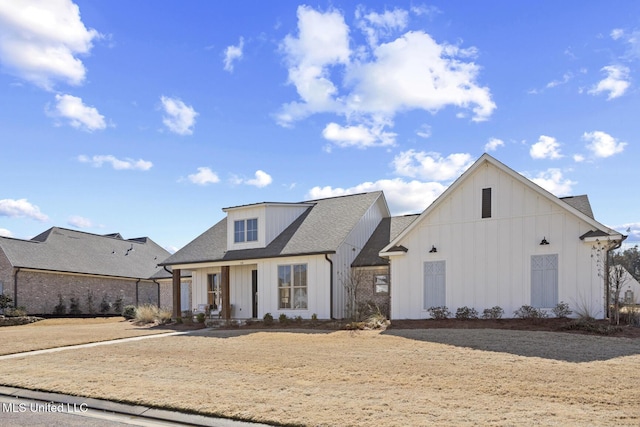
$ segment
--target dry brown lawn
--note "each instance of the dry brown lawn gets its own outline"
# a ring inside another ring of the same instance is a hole
[[[0,329],[0,355],[36,350],[124,338],[168,332],[164,330],[151,329],[145,326],[136,326],[120,317],[111,317],[109,318],[99,318],[77,319],[72,318],[48,319],[26,325],[2,327]]]
[[[640,424],[640,340],[547,332],[480,329],[428,329],[373,331],[218,331],[206,329],[189,335],[160,337],[155,339],[4,360],[0,360],[0,380],[1,384],[212,414],[242,419],[283,424],[337,426],[519,425],[562,426],[636,426]]]

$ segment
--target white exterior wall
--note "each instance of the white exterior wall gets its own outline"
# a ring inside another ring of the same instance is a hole
[[[261,248],[265,247],[270,243],[303,213],[311,206],[309,205],[305,206],[297,205],[288,206],[276,205],[263,204],[231,209],[227,212],[227,249],[234,250]],[[256,217],[258,221],[258,241],[234,243],[234,221],[241,220],[254,219]]]
[[[440,201],[426,217],[398,243],[409,249],[405,255],[391,256],[391,317],[395,319],[417,319],[429,317],[423,303],[423,266],[425,261],[446,261],[446,305],[453,314],[458,307],[466,306],[474,308],[479,312],[497,305],[504,309],[504,317],[513,317],[513,312],[522,306],[531,304],[531,255],[558,254],[558,300],[568,303],[573,310],[586,304],[597,317],[604,316],[604,287],[592,255],[592,244],[582,242],[578,237],[594,227],[487,162],[467,178],[445,199]],[[492,188],[492,217],[481,219],[482,188]],[[549,241],[550,245],[539,245],[543,237]],[[428,253],[433,245],[437,248],[437,253]]]
[[[351,265],[371,236],[379,224],[382,218],[389,215],[388,209],[382,197],[368,209],[337,251],[335,255],[331,255],[334,267],[333,282],[334,286],[333,303],[333,314],[335,318],[344,318],[346,307],[346,294],[344,284],[344,280],[348,280],[351,273]]]

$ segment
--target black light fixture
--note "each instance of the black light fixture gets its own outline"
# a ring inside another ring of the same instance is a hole
[[[437,253],[437,250],[435,246],[433,244],[432,247],[430,251],[428,252],[431,253]]]
[[[550,243],[546,240],[546,236],[545,236],[540,243],[540,245],[549,245]]]

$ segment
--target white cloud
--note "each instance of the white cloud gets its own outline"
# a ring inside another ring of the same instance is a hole
[[[564,74],[562,79],[560,80],[554,80],[550,82],[546,85],[546,88],[553,88],[568,83],[573,77],[573,73],[569,72],[568,72]]]
[[[234,62],[241,59],[243,55],[244,40],[241,36],[239,42],[238,46],[231,45],[226,48],[224,54],[224,70],[229,72],[233,72],[234,66]]]
[[[601,131],[594,131],[592,132],[585,132],[582,137],[582,139],[588,142],[587,147],[596,157],[603,158],[609,157],[622,152],[627,144],[626,142],[620,142],[609,134]]]
[[[272,183],[272,177],[267,173],[261,170],[257,170],[255,173],[255,178],[247,180],[245,184],[255,186],[259,188],[262,188]]]
[[[0,236],[5,237],[13,237],[13,235],[10,230],[2,228],[0,228]]]
[[[578,163],[585,161],[585,159],[584,155],[580,154],[574,154],[573,156],[573,160]]]
[[[90,132],[97,130],[102,130],[107,127],[104,116],[100,114],[96,108],[87,106],[84,104],[81,98],[65,94],[56,94],[55,98],[57,102],[54,109],[46,113],[52,117],[66,119],[72,127]]]
[[[560,153],[560,145],[555,138],[549,136],[541,135],[536,143],[531,146],[530,150],[530,154],[533,159],[558,159],[563,157]]]
[[[354,146],[360,148],[365,148],[375,146],[390,146],[395,145],[395,133],[383,131],[384,124],[379,124],[372,127],[368,127],[362,124],[344,127],[332,122],[326,126],[322,133],[324,138],[330,141],[340,147],[345,147]]]
[[[30,203],[27,199],[2,199],[0,202],[0,216],[5,216],[15,218],[22,218],[24,217],[33,219],[44,222],[48,220],[48,216],[42,213],[39,207]]]
[[[152,162],[143,160],[142,159],[136,160],[126,158],[123,160],[119,159],[112,155],[95,155],[91,157],[80,155],[77,160],[83,163],[90,163],[95,167],[100,167],[105,163],[109,163],[115,170],[138,170],[147,171],[153,166]]]
[[[420,128],[416,133],[416,135],[422,138],[426,139],[430,138],[432,133],[431,126],[427,124],[423,124]]]
[[[86,28],[81,19],[78,6],[69,0],[20,0],[20,1],[0,1],[0,60],[7,71],[13,75],[33,83],[47,90],[52,90],[55,82],[60,81],[73,85],[79,85],[84,81],[86,72],[84,65],[77,56],[89,53],[93,46],[91,41],[102,36],[95,30]]]
[[[464,153],[455,153],[443,158],[439,153],[430,152],[416,151],[411,149],[395,156],[393,162],[395,173],[402,176],[439,181],[446,181],[454,179],[461,175],[473,162],[470,154]]]
[[[421,31],[409,31],[399,36],[397,32],[406,28],[406,12],[396,9],[379,14],[374,12],[364,13],[362,7],[357,14],[357,25],[366,30],[369,44],[350,48],[349,28],[340,12],[333,10],[323,13],[301,5],[298,9],[298,34],[286,36],[280,46],[288,66],[289,83],[295,86],[300,100],[283,105],[277,116],[278,124],[288,126],[315,113],[331,113],[345,117],[347,125],[331,124],[333,130],[357,130],[364,135],[360,140],[368,140],[364,127],[373,128],[376,123],[392,128],[394,116],[401,112],[417,109],[434,113],[450,105],[472,111],[472,121],[486,121],[496,107],[488,88],[479,86],[476,82],[481,67],[468,60],[478,52],[475,48],[465,48],[445,43],[439,44],[428,34]],[[378,39],[383,36],[392,41],[378,44]],[[380,135],[387,133],[382,128],[376,132]],[[346,146],[363,144],[342,144]]]
[[[173,98],[162,96],[161,99],[163,111],[166,114],[163,118],[163,123],[170,131],[180,135],[192,135],[195,123],[195,118],[199,115],[191,106],[187,106],[184,102],[177,98]]]
[[[486,145],[485,143],[484,150],[486,152],[495,151],[499,147],[505,146],[504,145],[504,141],[501,140],[497,138],[490,138]]]
[[[328,186],[323,187],[317,186],[311,189],[307,196],[310,199],[316,199],[375,191],[384,191],[392,215],[400,215],[412,213],[419,213],[428,207],[447,187],[437,182],[422,182],[414,180],[408,182],[396,177],[395,179],[385,179],[374,182],[367,182],[348,188],[335,188]]]
[[[600,71],[607,72],[607,77],[591,88],[588,92],[590,94],[597,95],[608,91],[608,95],[607,99],[610,100],[622,96],[630,86],[629,77],[629,68],[623,65],[611,65],[603,67]]]
[[[567,196],[572,194],[572,187],[577,183],[567,178],[564,178],[562,171],[559,169],[551,168],[546,171],[540,172],[534,177],[530,177],[529,179],[551,193],[558,197]]]
[[[624,31],[625,30],[617,28],[619,29],[613,29],[610,34],[610,35],[613,40],[617,40],[624,36]]]
[[[85,218],[81,216],[71,216],[68,220],[68,224],[74,227],[82,229],[90,228],[94,227],[94,226],[93,222],[89,219]]]
[[[217,174],[207,167],[198,167],[197,170],[198,172],[194,174],[188,175],[188,178],[192,183],[200,185],[205,185],[213,183],[218,183],[220,180]]]

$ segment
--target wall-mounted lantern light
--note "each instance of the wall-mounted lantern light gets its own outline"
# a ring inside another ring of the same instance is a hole
[[[437,253],[437,250],[435,246],[433,244],[432,247],[429,252],[430,253]]]
[[[540,243],[540,245],[549,245],[550,243],[546,240],[546,236],[545,236]]]

